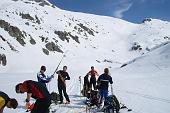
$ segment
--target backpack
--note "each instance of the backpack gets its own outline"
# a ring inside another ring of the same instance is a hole
[[[52,103],[58,104],[58,101],[60,101],[60,95],[58,93],[54,92],[52,92],[51,95],[51,99]]]
[[[88,93],[90,90],[90,83],[88,79],[89,75],[88,77],[88,73],[84,78],[84,83],[83,88],[81,92],[83,96],[87,97]]]
[[[91,90],[90,94],[89,92],[87,98],[89,98],[89,101],[88,106],[91,106],[89,107],[96,105],[98,108],[99,104],[99,92],[95,90]]]
[[[118,100],[115,95],[111,95],[107,97],[106,96],[104,103],[104,113],[115,113],[113,112],[119,113],[120,108],[120,104]]]

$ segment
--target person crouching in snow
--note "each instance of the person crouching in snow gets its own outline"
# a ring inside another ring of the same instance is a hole
[[[13,98],[9,98],[9,96],[5,93],[1,91],[0,92],[0,113],[3,113],[3,109],[5,108],[6,105],[6,107],[16,109],[18,105],[18,104],[17,100]]]
[[[51,96],[48,91],[46,87],[44,87],[41,83],[34,81],[30,80],[26,80],[28,81],[25,81],[22,83],[17,84],[15,87],[16,93],[20,93],[22,94],[26,92],[27,94],[26,100],[24,101],[26,101],[26,105],[29,104],[30,100],[31,97],[35,99],[36,101],[32,110],[31,109],[31,113],[49,113],[49,107],[51,103]]]

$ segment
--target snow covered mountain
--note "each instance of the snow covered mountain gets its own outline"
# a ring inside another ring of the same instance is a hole
[[[78,77],[86,74],[90,66],[94,65],[100,75],[105,67],[109,67],[110,70],[114,79],[114,90],[119,99],[131,107],[132,107],[134,113],[166,113],[170,112],[169,106],[170,100],[170,91],[167,91],[170,84],[169,82],[170,78],[168,74],[170,67],[170,22],[158,20],[159,19],[145,19],[139,24],[131,23],[117,18],[66,11],[58,8],[50,3],[46,0],[1,0],[0,5],[0,84],[0,90],[7,92],[11,96],[17,98],[20,104],[19,109],[13,110],[5,109],[5,113],[13,113],[14,111],[19,113],[24,111],[20,107],[25,104],[23,103],[24,97],[15,93],[13,88],[17,83],[27,79],[31,79],[36,80],[36,73],[38,72],[41,65],[45,65],[47,68],[47,74],[52,74],[64,54],[66,56],[61,64],[60,69],[64,65],[68,65],[68,70],[71,76],[71,81],[68,81],[68,92],[71,98],[73,106],[77,108],[69,107],[71,108],[57,108],[58,112],[69,113],[74,112],[79,112],[83,105],[80,98],[75,96],[79,94],[79,84]],[[57,91],[56,80],[54,79],[51,83],[51,91]],[[126,111],[122,111],[119,113],[126,113]]]
[[[100,65],[100,64],[105,65],[112,67],[119,67],[126,62],[130,61],[137,57],[154,49],[164,44],[169,43],[170,39],[170,32],[168,31],[170,28],[170,23],[164,21],[153,19],[146,19],[143,23],[139,24],[135,24],[127,22],[126,21],[110,17],[99,16],[90,14],[86,14],[74,12],[65,11],[58,8],[51,4],[45,0],[1,0],[0,9],[0,42],[1,40],[0,50],[1,54],[5,54],[7,62],[5,67],[0,67],[4,72],[8,71],[12,71],[13,67],[15,67],[15,71],[23,70],[28,71],[32,70],[32,67],[36,68],[42,64],[42,60],[44,60],[44,64],[48,64],[49,61],[54,59],[60,58],[63,52],[69,50],[69,55],[71,55],[75,58],[80,57],[83,59],[90,59],[88,66],[96,62]],[[19,61],[14,59],[21,59]],[[34,59],[36,57],[39,59]]]

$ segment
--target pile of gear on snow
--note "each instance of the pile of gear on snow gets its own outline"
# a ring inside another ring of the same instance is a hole
[[[103,103],[100,97],[99,91],[97,90],[92,90],[90,87],[90,83],[88,79],[88,75],[87,74],[84,78],[84,82],[83,89],[81,92],[84,97],[86,97],[86,99],[85,104],[87,105],[86,109],[87,108],[86,110],[90,110],[91,108],[98,107],[96,108],[100,111],[98,112],[111,113],[119,113],[120,108],[120,104],[118,100],[115,95],[109,95],[109,96],[105,98],[104,102]],[[99,85],[95,86],[98,87],[98,86]]]

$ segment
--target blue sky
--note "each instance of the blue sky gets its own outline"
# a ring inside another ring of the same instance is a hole
[[[109,16],[119,18],[132,22],[137,23],[141,23],[144,18],[155,18],[170,21],[170,0],[49,0],[50,2],[54,4],[58,7],[65,10],[80,12],[89,13],[93,14]]]

